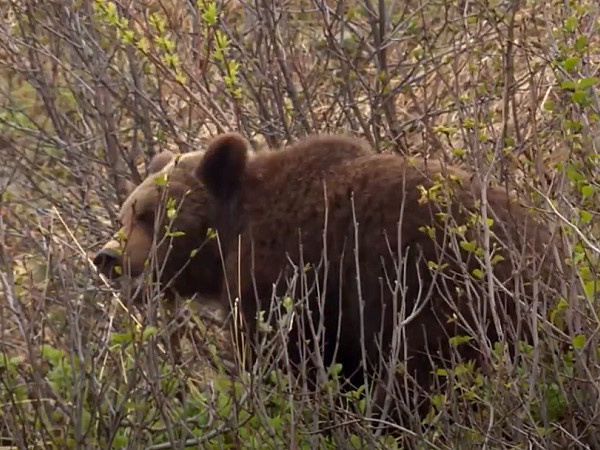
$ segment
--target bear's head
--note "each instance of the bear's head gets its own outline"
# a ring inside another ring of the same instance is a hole
[[[248,156],[248,142],[237,133],[227,133],[219,136],[213,140],[205,151],[198,151],[176,156],[166,151],[155,156],[148,166],[148,176],[128,195],[119,212],[120,228],[95,256],[93,261],[101,273],[111,279],[118,279],[124,276],[135,279],[147,273],[164,288],[170,288],[182,296],[197,295],[216,297],[220,291],[222,276],[221,251],[218,238],[215,234],[220,213],[219,204],[231,204],[239,190],[246,167]]]

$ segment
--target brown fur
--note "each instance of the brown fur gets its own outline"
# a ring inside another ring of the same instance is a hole
[[[460,225],[469,219],[463,208],[474,211],[480,188],[465,171],[421,160],[412,161],[392,155],[373,155],[362,140],[330,136],[307,138],[284,150],[248,157],[245,140],[235,133],[217,136],[206,151],[189,158],[185,164],[164,167],[169,173],[168,195],[185,201],[173,225],[187,234],[174,240],[161,282],[168,283],[182,295],[196,294],[221,298],[224,305],[239,295],[249,337],[255,334],[257,309],[267,309],[276,282],[278,295],[285,293],[285,275],[291,274],[290,261],[302,269],[308,263],[313,268],[306,271],[309,285],[318,276],[320,296],[324,298],[324,316],[314,313],[315,327],[322,318],[326,329],[324,352],[326,364],[334,358],[343,364],[343,374],[357,383],[362,383],[360,299],[365,300],[364,330],[368,369],[372,374],[381,355],[376,339],[381,332],[385,357],[393,329],[393,297],[388,286],[393,286],[400,252],[404,257],[400,283],[406,290],[396,306],[410,311],[419,296],[428,297],[423,311],[405,327],[407,358],[399,356],[409,374],[416,375],[417,384],[426,390],[431,382],[427,350],[439,359],[447,354],[449,337],[465,333],[457,321],[448,321],[454,310],[468,318],[476,301],[455,290],[464,286],[456,274],[462,272],[456,258],[466,262],[469,273],[478,266],[473,256],[464,251],[453,251],[437,213],[444,210],[431,201],[425,203],[419,186],[430,188],[436,173],[455,178],[442,187],[440,192],[456,192],[449,213]],[[528,312],[517,312],[511,297],[514,274],[534,279],[532,256],[542,257],[551,235],[534,221],[527,209],[511,201],[501,189],[487,188],[488,215],[494,219],[492,230],[499,240],[520,254],[511,256],[503,249],[504,260],[495,265],[495,275],[508,291],[495,287],[496,311],[505,326]],[[160,200],[154,180],[164,172],[150,175],[128,198],[121,212],[124,233],[130,236],[123,250],[124,260],[113,259],[110,263],[130,263],[133,276],[140,274],[149,251],[153,227],[152,214]],[[291,333],[289,350],[293,361],[299,359],[299,349],[294,346],[300,330],[296,327]],[[484,332],[491,341],[498,339],[491,322],[489,303]],[[449,264],[437,277],[427,267],[427,261],[439,261]],[[430,239],[421,227],[437,225],[436,240]],[[323,283],[323,248],[328,256],[327,283]],[[167,245],[158,247],[158,261],[164,261]],[[217,231],[219,240],[206,238],[209,227]],[[547,258],[542,272],[546,274],[554,270]],[[521,254],[527,256],[528,265],[517,267]],[[355,221],[358,225],[358,255],[355,251]],[[465,350],[463,355],[477,358],[476,349]],[[317,297],[314,291],[309,297],[314,312]],[[302,296],[300,290],[289,293],[296,299]],[[190,261],[190,250],[201,249]],[[481,289],[482,281],[474,280],[474,287]],[[467,239],[481,239],[471,232]],[[165,228],[162,220],[157,233]],[[187,268],[175,276],[187,262]],[[356,283],[360,276],[360,293]],[[338,326],[340,338],[336,348]],[[361,268],[357,275],[356,260]]]

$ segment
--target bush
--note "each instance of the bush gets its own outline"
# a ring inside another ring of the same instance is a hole
[[[0,169],[0,444],[22,447],[182,448],[186,446],[216,447],[394,448],[391,438],[376,431],[377,422],[369,420],[364,390],[342,395],[334,368],[319,391],[309,395],[283,371],[264,364],[251,373],[241,371],[219,322],[192,298],[173,310],[162,302],[160,292],[148,292],[146,304],[136,309],[127,293],[117,292],[97,275],[88,258],[114,227],[118,205],[125,195],[125,180],[140,181],[145,165],[160,148],[183,152],[202,147],[215,133],[239,129],[259,152],[265,146],[276,147],[310,133],[350,131],[368,140],[377,151],[439,158],[471,169],[480,180],[505,187],[545,213],[568,251],[559,299],[540,286],[539,301],[553,306],[535,318],[535,340],[509,359],[501,344],[490,345],[485,372],[464,361],[437,371],[449,383],[432,393],[432,409],[423,427],[400,431],[403,444],[411,448],[486,447],[598,448],[599,356],[598,287],[600,167],[598,76],[600,6],[590,0],[567,2],[396,2],[297,0],[286,2],[254,1],[159,1],[120,2],[107,0],[0,1],[0,146],[4,160]],[[175,364],[171,335],[176,327],[184,326],[183,363]]]

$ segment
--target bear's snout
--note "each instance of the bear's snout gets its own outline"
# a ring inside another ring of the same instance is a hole
[[[105,246],[95,255],[93,262],[99,271],[101,273],[110,279],[115,279],[120,277],[121,275],[117,268],[121,266],[121,261],[120,252],[115,248]]]

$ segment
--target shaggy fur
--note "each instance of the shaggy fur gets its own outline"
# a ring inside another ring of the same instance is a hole
[[[231,132],[214,138],[206,151],[188,154],[175,163],[171,156],[153,164],[153,172],[129,197],[121,209],[122,235],[129,237],[118,255],[110,250],[121,244],[111,241],[98,255],[96,262],[107,275],[115,275],[114,267],[121,264],[133,277],[141,274],[151,249],[153,231],[162,238],[167,220],[156,215],[162,192],[155,179],[168,174],[167,196],[183,202],[171,228],[186,233],[158,246],[157,261],[166,267],[159,280],[185,296],[195,294],[219,299],[228,307],[232,298],[239,297],[247,335],[255,337],[257,310],[268,309],[273,295],[289,295],[296,300],[307,296],[314,327],[324,322],[323,355],[325,363],[342,362],[344,376],[359,385],[365,372],[375,375],[380,357],[388,357],[395,330],[400,333],[399,380],[414,376],[418,387],[428,390],[431,382],[431,362],[440,363],[449,353],[449,338],[461,333],[498,340],[493,321],[498,318],[506,334],[521,326],[518,319],[530,313],[526,299],[532,287],[518,284],[515,274],[529,281],[555,270],[546,253],[551,237],[547,229],[534,220],[533,213],[511,200],[502,189],[487,188],[488,217],[493,219],[491,241],[494,249],[495,304],[491,304],[486,285],[486,274],[469,242],[483,243],[481,229],[471,212],[477,212],[481,190],[468,173],[430,161],[405,159],[394,155],[375,155],[362,140],[337,136],[312,136],[281,150],[249,156],[246,140]],[[301,361],[300,335],[313,338],[304,314],[304,325],[291,328],[288,348],[293,363]],[[307,282],[288,287],[286,279],[299,271],[305,273]],[[420,309],[402,328],[397,325],[399,313],[410,316],[416,304]],[[479,359],[477,347],[464,345],[462,356]],[[366,350],[366,367],[361,354],[363,336]],[[210,229],[218,232],[218,239],[210,238]],[[324,301],[321,315],[317,299]],[[513,298],[526,302],[520,308]],[[481,320],[472,319],[476,311]]]

